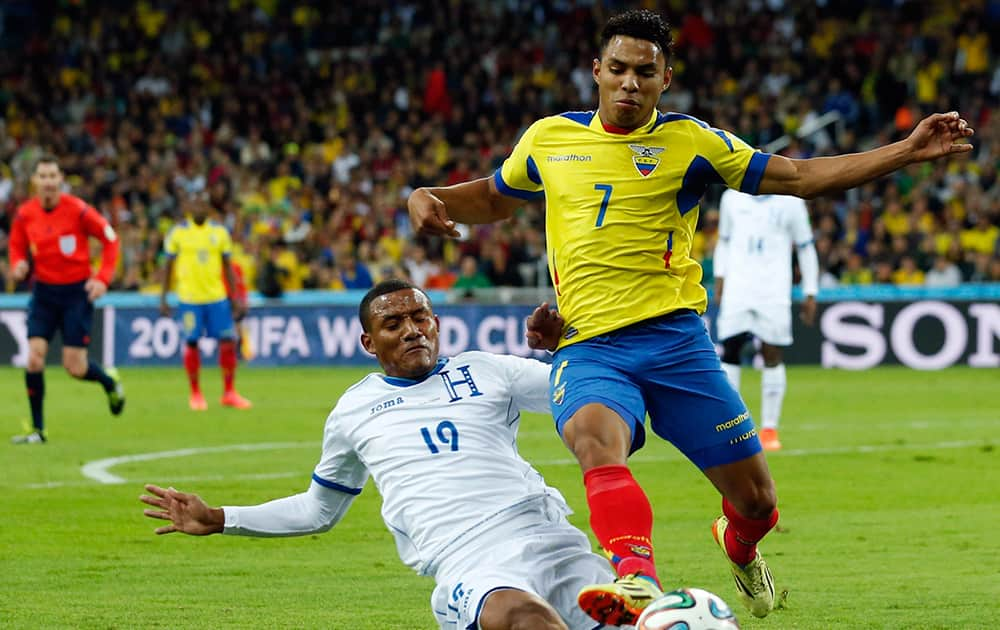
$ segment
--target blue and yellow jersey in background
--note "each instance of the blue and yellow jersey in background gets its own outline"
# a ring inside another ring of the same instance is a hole
[[[756,151],[736,137],[689,116],[655,111],[647,125],[625,134],[606,131],[596,112],[571,112],[541,119],[528,128],[494,178],[502,194],[525,199],[544,197],[546,204],[546,230],[549,268],[557,296],[558,307],[568,326],[560,347],[683,308],[703,312],[707,304],[706,292],[700,284],[702,270],[690,254],[701,197],[709,183],[714,182],[755,194],[770,156]]]
[[[186,220],[171,229],[165,239],[165,253],[175,259],[173,286],[180,302],[191,304],[205,304],[219,301],[228,297],[223,280],[223,257],[228,258],[232,251],[232,243],[228,230],[223,226],[212,221],[206,221],[200,226],[190,220]]]

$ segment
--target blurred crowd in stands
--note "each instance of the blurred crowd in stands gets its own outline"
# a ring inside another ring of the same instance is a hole
[[[528,204],[508,223],[474,228],[459,242],[413,237],[404,202],[414,186],[450,184],[493,173],[527,125],[543,115],[597,107],[591,69],[599,27],[624,4],[580,0],[451,2],[382,0],[322,3],[287,0],[221,0],[217,2],[56,0],[41,2],[12,0],[0,6],[0,250],[6,272],[6,235],[14,210],[29,194],[28,176],[35,157],[47,149],[59,156],[71,189],[109,217],[123,240],[121,267],[113,289],[156,291],[164,234],[181,216],[181,202],[190,196],[206,197],[233,234],[237,261],[249,286],[269,295],[305,288],[364,288],[387,276],[404,276],[427,288],[545,285],[543,207]],[[685,112],[740,135],[752,145],[802,157],[862,150],[904,137],[926,112],[959,110],[977,131],[971,156],[911,168],[844,195],[809,202],[825,285],[882,283],[947,286],[965,282],[1000,282],[1000,1],[988,0],[941,3],[890,1],[672,0],[659,6],[675,27],[674,79],[660,109]],[[710,282],[719,190],[704,199],[694,256],[703,261]]]

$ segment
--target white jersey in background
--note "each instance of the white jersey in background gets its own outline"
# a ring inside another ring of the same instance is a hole
[[[723,193],[720,203],[719,241],[723,250],[716,249],[714,260],[715,275],[725,279],[722,301],[791,305],[793,247],[806,248],[814,242],[806,204],[801,198],[782,195],[768,195],[754,196],[729,189]],[[802,274],[803,290],[806,295],[815,295],[819,279]]]
[[[776,345],[788,345],[792,342],[791,332],[792,250],[797,248],[802,276],[802,290],[805,295],[816,295],[818,288],[818,263],[806,204],[801,198],[782,195],[753,196],[730,189],[723,193],[720,203],[719,238],[713,259],[715,276],[724,280],[717,325],[719,338],[723,340],[743,332],[752,332],[766,342]]]

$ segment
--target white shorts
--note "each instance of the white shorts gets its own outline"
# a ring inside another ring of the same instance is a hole
[[[431,597],[432,609],[442,630],[478,630],[478,617],[489,594],[500,589],[515,589],[535,594],[551,604],[557,611],[571,630],[592,630],[601,626],[580,609],[577,603],[577,594],[583,586],[613,581],[615,577],[607,560],[593,551],[586,535],[568,522],[559,509],[534,509],[532,514],[523,514],[490,530],[490,537],[477,537],[475,550],[458,558],[450,558],[442,564],[436,576],[438,583]]]
[[[791,305],[770,306],[766,305],[732,304],[723,302],[719,310],[716,323],[718,340],[722,341],[747,331],[765,343],[775,346],[790,346],[793,340],[792,334]]]

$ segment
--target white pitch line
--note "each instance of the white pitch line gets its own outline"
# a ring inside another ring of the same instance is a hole
[[[170,482],[195,482],[229,480],[261,480],[300,477],[307,481],[312,470],[307,470],[300,472],[287,472],[229,475],[211,475],[171,477]],[[46,489],[51,488],[93,486],[94,480],[81,480],[66,482],[48,482],[27,484],[23,487],[30,489]],[[121,483],[139,483],[134,480],[126,480]],[[115,485],[120,485],[117,481]]]
[[[107,469],[122,463],[234,451],[250,451],[313,447],[315,442],[290,442],[282,443],[237,444],[225,446],[194,448],[140,454],[103,459],[85,464],[81,470],[91,481],[57,482],[26,484],[24,488],[39,489],[89,485],[93,482],[108,484],[140,483],[135,480],[130,480],[111,474]],[[964,448],[988,445],[985,440],[966,440],[916,444],[865,445],[811,449],[790,449],[769,453],[768,457],[791,457],[846,454],[862,454],[908,450],[931,449],[935,450]],[[232,479],[254,480],[288,478],[307,475],[302,472],[280,472],[237,475],[211,475],[176,477],[171,481],[193,482]],[[641,452],[630,460],[636,463],[651,463],[680,461],[684,458],[678,453],[671,455],[643,456]],[[537,466],[552,466],[577,465],[576,460],[572,458],[553,459],[532,461]]]
[[[113,474],[108,471],[111,467],[126,463],[216,453],[236,451],[276,450],[290,448],[317,447],[317,442],[281,442],[273,443],[239,444],[211,447],[192,448],[122,456],[102,459],[87,463],[81,469],[82,474],[86,477],[103,484],[118,484],[127,483],[126,479]]]

